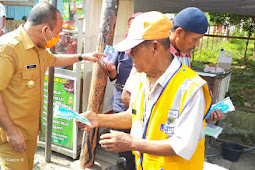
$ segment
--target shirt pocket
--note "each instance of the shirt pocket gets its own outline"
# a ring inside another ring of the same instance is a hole
[[[40,83],[39,78],[38,71],[26,70],[27,71],[22,71],[22,80],[21,84],[22,84],[21,88],[21,92],[24,92],[26,94],[34,94],[32,93],[36,94],[35,91],[37,86],[40,86],[39,81]]]
[[[33,77],[33,73],[30,71],[23,71],[22,74],[22,78],[23,80],[27,80],[31,79],[31,81]]]
[[[39,69],[35,69],[31,70],[28,70],[22,71],[22,79],[25,80],[31,80],[35,81],[40,80],[40,74]]]
[[[147,163],[146,163],[147,165],[145,169],[152,170],[162,170],[164,167],[164,162],[161,160],[157,158],[150,156],[148,156]]]

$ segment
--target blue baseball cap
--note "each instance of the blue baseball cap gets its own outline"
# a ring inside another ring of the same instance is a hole
[[[199,34],[205,34],[207,31],[208,25],[208,21],[206,17],[203,12],[199,9],[195,7],[189,7],[182,10],[175,16],[174,21],[174,25],[176,25],[180,27],[185,30]]]

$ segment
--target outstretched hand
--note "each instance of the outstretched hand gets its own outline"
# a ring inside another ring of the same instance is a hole
[[[131,150],[132,140],[132,136],[129,134],[122,132],[111,130],[110,133],[107,133],[100,136],[100,138],[99,145],[100,143],[102,148],[103,147],[106,151],[115,152],[120,152],[127,151]]]
[[[98,126],[98,116],[95,112],[88,110],[84,113],[83,113],[79,115],[89,120],[92,126],[90,126],[79,121],[75,120],[76,122],[76,123],[81,130],[85,130],[93,128]]]
[[[82,54],[83,59],[88,61],[100,63],[102,57],[107,55],[103,54],[104,53],[98,53],[94,52],[92,53]]]

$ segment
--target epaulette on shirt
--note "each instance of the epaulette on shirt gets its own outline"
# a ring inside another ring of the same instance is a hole
[[[10,56],[6,54],[0,54],[0,57],[6,58],[12,62],[14,62],[14,59]]]

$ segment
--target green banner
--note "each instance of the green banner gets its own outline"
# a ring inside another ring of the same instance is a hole
[[[53,106],[55,102],[59,102],[65,105],[69,106],[73,109],[74,109],[75,91],[76,80],[73,78],[68,77],[64,75],[59,75],[55,74],[54,81],[53,102]],[[67,119],[55,118],[54,115],[54,108],[53,110],[53,114],[52,135],[52,143],[58,146],[60,146],[73,150],[73,127],[74,121],[71,119]],[[48,87],[48,77],[46,74],[44,81],[44,101],[42,119],[42,135],[40,135],[39,140],[45,142],[46,130],[46,121],[47,109]]]
[[[70,19],[70,7],[69,0],[63,0],[63,20],[65,21],[69,21]]]

